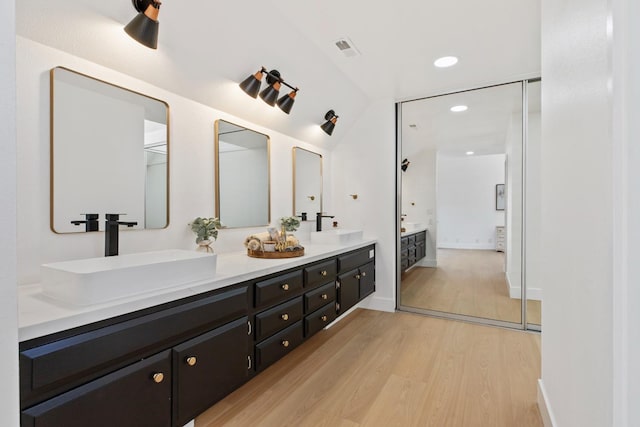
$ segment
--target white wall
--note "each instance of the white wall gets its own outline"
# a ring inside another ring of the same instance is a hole
[[[292,215],[292,146],[299,146],[323,154],[325,168],[331,168],[331,152],[253,124],[114,71],[18,36],[17,46],[18,134],[18,250],[18,284],[39,282],[39,267],[42,263],[99,256],[104,255],[104,233],[80,233],[57,235],[49,231],[49,68],[61,65],[168,102],[170,109],[170,226],[162,230],[124,231],[120,235],[120,254],[165,248],[195,248],[195,236],[186,225],[196,216],[214,216],[214,120],[223,119],[271,135],[271,220]],[[243,241],[247,234],[263,229],[221,230],[213,249],[219,253],[244,250]],[[325,186],[325,197],[331,198],[330,186]]]
[[[420,223],[428,227],[425,258],[420,261],[418,265],[426,267],[437,267],[437,252],[436,248],[437,236],[437,227],[436,184],[437,158],[435,150],[423,150],[411,156],[409,167],[402,174],[402,213],[406,215],[404,222]]]
[[[479,249],[495,249],[495,226],[504,225],[504,211],[495,211],[495,185],[505,183],[505,154],[478,156],[454,156],[442,154],[438,154],[437,169],[437,192],[438,248]]]
[[[609,59],[611,52],[607,21],[609,16],[608,2],[603,0],[542,0],[542,191],[541,244],[544,249],[541,278],[544,284],[541,387],[556,426],[598,427],[624,424],[613,424],[613,321],[612,287],[613,265],[613,193],[619,191],[613,187],[611,98],[608,87],[611,77]]]
[[[366,236],[378,239],[376,258],[376,292],[361,304],[366,307],[389,311],[395,310],[396,284],[396,234],[395,230],[396,218],[396,189],[395,106],[393,100],[381,100],[372,103],[339,143],[333,153],[333,164],[330,170],[333,182],[333,206],[325,208],[330,214],[334,214],[342,227],[362,229]],[[349,194],[358,194],[358,199],[354,200]]]
[[[0,127],[0,196],[0,235],[2,239],[0,246],[0,375],[3,382],[0,394],[0,424],[6,426],[19,426],[18,410],[19,406],[18,370],[16,271],[16,183],[17,179],[16,164],[16,98],[15,81],[16,77],[15,62],[15,1],[0,1],[0,116],[2,120]]]

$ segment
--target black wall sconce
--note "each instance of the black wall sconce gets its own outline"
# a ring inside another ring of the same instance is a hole
[[[285,82],[278,70],[267,71],[263,66],[259,71],[247,78],[239,84],[240,88],[251,97],[255,98],[259,95],[262,100],[270,106],[274,106],[277,104],[280,109],[287,114],[289,114],[293,106],[297,92],[299,89]],[[278,99],[280,89],[282,85],[289,87],[292,91]],[[266,81],[268,86],[260,93],[261,81],[264,74],[266,74]]]
[[[126,25],[124,29],[133,39],[146,46],[153,49],[157,49],[159,25],[158,19],[159,9],[162,2],[154,0],[132,0],[133,6],[139,13]]]
[[[329,110],[324,116],[326,121],[325,123],[321,125],[321,129],[328,135],[332,135],[336,123],[339,116],[335,114],[334,110]]]

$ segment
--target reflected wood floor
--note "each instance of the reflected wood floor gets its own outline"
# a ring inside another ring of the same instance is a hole
[[[438,249],[438,268],[417,267],[404,274],[402,278],[401,303],[405,306],[519,323],[521,319],[521,299],[510,299],[504,270],[504,253],[487,250]],[[528,322],[541,325],[541,301],[527,300]]]
[[[538,379],[540,375],[540,335],[422,316],[409,313],[388,313],[358,309],[331,329],[321,332],[197,418],[195,427],[234,426],[296,426],[355,427],[359,426],[402,427],[420,426],[485,427],[541,427],[542,423],[536,402]]]

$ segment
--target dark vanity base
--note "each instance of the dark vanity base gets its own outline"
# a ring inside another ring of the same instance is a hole
[[[44,427],[103,426],[107,427],[182,426],[322,329],[375,290],[375,268],[374,245],[274,274],[159,306],[20,343],[20,380],[21,426]]]

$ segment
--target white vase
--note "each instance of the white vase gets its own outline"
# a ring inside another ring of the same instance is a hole
[[[212,247],[210,245],[214,242],[211,240],[203,240],[199,242],[198,241],[198,246],[195,251],[207,253],[212,253],[214,252]]]

